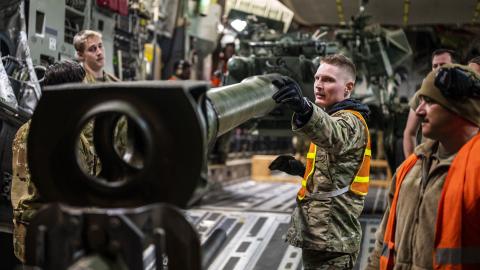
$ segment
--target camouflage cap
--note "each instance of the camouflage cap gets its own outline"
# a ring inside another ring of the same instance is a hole
[[[466,96],[460,99],[446,97],[444,93],[438,88],[434,84],[436,76],[440,70],[431,71],[423,81],[420,89],[417,95],[429,97],[447,109],[455,113],[478,126],[480,126],[480,99],[477,97]],[[470,68],[466,66],[455,64],[445,64],[441,69],[447,69],[458,68],[470,75],[473,79],[480,80],[480,77]]]

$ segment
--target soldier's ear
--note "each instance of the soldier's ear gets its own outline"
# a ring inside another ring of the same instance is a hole
[[[346,83],[346,90],[350,92],[353,91],[354,87],[354,82],[350,81]]]
[[[84,60],[84,53],[82,52],[77,51],[77,57],[80,62],[83,62]]]

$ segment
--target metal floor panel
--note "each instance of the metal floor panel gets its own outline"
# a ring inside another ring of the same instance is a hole
[[[204,209],[221,210],[244,211],[278,212],[285,213],[291,213],[295,205],[295,201],[294,199],[298,189],[298,185],[290,183],[266,182],[245,181],[240,183],[224,187],[224,189],[211,195],[205,200],[200,208]]]
[[[368,258],[369,254],[373,251],[375,244],[375,234],[383,216],[381,215],[363,215],[360,217],[360,221],[362,229],[362,240],[360,250],[356,264],[355,269],[364,269],[368,262]]]
[[[226,238],[218,249],[214,258],[209,265],[207,269],[218,270],[268,270],[287,269],[298,270],[303,269],[301,261],[301,249],[288,245],[283,238],[288,228],[291,214],[295,205],[295,196],[299,185],[288,183],[246,181],[224,187],[222,191],[214,192],[199,207],[187,211],[188,216],[199,232],[202,244],[217,230],[223,230],[226,234]],[[373,248],[375,241],[375,232],[381,220],[383,210],[386,204],[386,191],[372,188],[366,200],[364,213],[360,218],[363,232],[360,252],[355,269],[362,269],[367,262],[368,255]]]
[[[227,237],[220,249],[219,253],[209,266],[208,269],[242,270],[259,269],[297,269],[297,265],[301,265],[301,253],[300,249],[290,247],[282,238],[286,231],[290,218],[289,214],[254,212],[220,211],[213,211],[200,209],[188,210],[188,214],[200,234],[202,244],[205,242],[215,229],[220,228],[226,231]],[[294,268],[286,268],[287,263]]]

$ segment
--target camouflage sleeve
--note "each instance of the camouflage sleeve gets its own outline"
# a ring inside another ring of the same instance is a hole
[[[390,212],[390,206],[392,202],[394,196],[396,184],[396,173],[392,179],[393,179],[391,183],[390,188],[388,195],[387,207],[381,222],[377,230],[376,234],[376,238],[374,250],[373,250],[368,259],[368,263],[364,269],[369,270],[380,269],[380,259],[383,248],[383,241],[387,223]]]
[[[14,254],[20,261],[24,262],[24,242],[26,231],[26,225],[29,221],[39,206],[37,202],[39,198],[38,194],[34,185],[31,181],[27,158],[27,141],[30,125],[30,121],[19,128],[12,143],[12,168],[13,176],[12,180],[11,199],[13,210],[13,223],[14,227],[13,234],[13,240]]]
[[[364,124],[354,115],[351,113],[343,111],[339,111],[332,116],[329,115],[317,106],[313,106],[313,112],[311,117],[305,125],[301,127],[297,127],[293,121],[292,123],[293,131],[306,135],[313,143],[331,153],[342,154],[354,148],[365,148],[367,141]]]
[[[12,180],[11,201],[14,212],[14,218],[23,222],[28,222],[37,209],[40,208],[41,198],[31,178],[27,156],[27,142],[30,126],[30,122],[26,122],[17,132],[12,145],[12,169],[13,175]]]
[[[79,144],[77,149],[79,158],[77,159],[81,168],[90,175],[98,175],[101,169],[101,165],[94,151],[93,147],[89,141],[84,133],[82,131],[79,138]]]
[[[80,137],[80,144],[78,150],[79,150],[81,159],[79,159],[81,167],[87,172],[91,175],[98,175],[101,170],[101,162],[96,152],[94,144],[94,129],[95,121],[91,119],[85,126],[82,131]],[[127,118],[123,115],[118,121],[115,128],[114,133],[114,137],[115,149],[117,150],[117,154],[121,157],[125,156],[127,145],[127,129],[128,131]]]
[[[114,146],[116,150],[116,154],[124,161],[129,164],[135,167],[142,166],[143,162],[141,155],[135,154],[135,149],[134,141],[129,141],[130,137],[131,138],[135,139],[134,127],[130,121],[126,116],[122,116],[117,122],[114,132]]]
[[[82,157],[81,161],[81,165],[83,169],[92,175],[97,175],[101,170],[101,163],[96,153],[93,140],[94,124],[94,120],[90,120],[84,127],[81,133],[80,138],[80,144],[78,149],[80,152],[80,156]]]
[[[27,143],[26,143],[29,131],[30,121],[20,127],[16,134],[12,144],[12,180],[11,201],[13,209],[18,209],[19,204],[22,197],[27,194],[28,184],[30,180],[30,176],[28,168],[27,159]]]
[[[126,116],[122,116],[118,121],[115,127],[114,134],[114,138],[115,149],[117,150],[117,154],[121,157],[122,157],[126,154],[128,141],[128,121]]]

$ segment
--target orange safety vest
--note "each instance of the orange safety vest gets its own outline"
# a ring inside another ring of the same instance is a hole
[[[346,192],[350,191],[358,195],[366,196],[368,192],[369,178],[370,169],[371,151],[371,145],[368,127],[364,119],[360,113],[356,111],[350,110],[343,110],[353,114],[364,124],[366,132],[367,138],[367,145],[364,154],[362,163],[357,173],[350,186],[331,192],[326,192],[319,195],[322,197],[332,197],[337,196]],[[307,154],[306,161],[306,167],[303,179],[302,180],[302,185],[297,194],[297,198],[300,200],[303,200],[307,192],[307,182],[311,177],[314,171],[315,162],[316,154],[316,150],[317,146],[313,143],[311,143]]]
[[[399,192],[401,184],[403,180],[406,175],[415,164],[419,158],[414,154],[412,154],[400,165],[397,172],[396,183],[396,188],[395,192],[390,209],[390,215],[389,215],[384,236],[384,240],[382,252],[380,259],[380,269],[384,270],[389,269],[393,269],[395,256],[394,252],[395,248],[395,228],[396,224],[395,215]]]
[[[446,178],[438,207],[435,236],[434,265],[434,269],[442,269],[446,270],[461,269],[480,269],[480,155],[480,133],[461,148],[451,165]]]
[[[442,191],[438,207],[435,231],[435,241],[433,259],[435,270],[461,270],[480,269],[480,155],[480,134],[478,134],[460,149],[449,169]],[[395,241],[394,237],[395,231],[396,208],[398,196],[402,181],[419,158],[412,154],[398,169],[396,189],[389,215],[384,237],[384,245],[380,261],[380,269],[385,270],[393,269],[395,262],[394,253]]]

